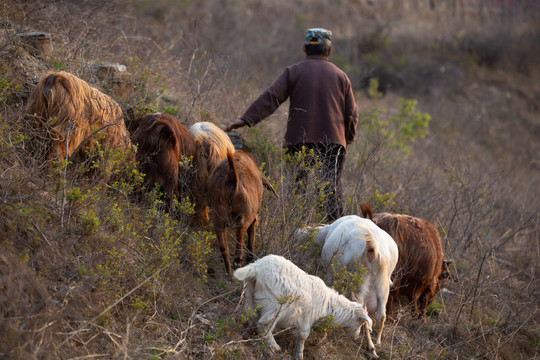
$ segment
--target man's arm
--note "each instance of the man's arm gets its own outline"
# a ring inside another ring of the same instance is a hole
[[[252,126],[263,120],[265,118],[273,113],[289,96],[288,81],[288,69],[285,69],[280,75],[249,107],[241,117],[233,121],[226,127],[225,131],[228,131],[242,127],[247,125]]]
[[[229,132],[233,130],[244,126],[248,124],[243,120],[241,119],[237,119],[233,121],[225,128],[224,132]]]
[[[345,112],[346,116],[345,121],[345,137],[347,144],[352,143],[355,139],[357,133],[358,115],[358,109],[350,81],[348,81],[348,87],[347,92],[345,96]]]

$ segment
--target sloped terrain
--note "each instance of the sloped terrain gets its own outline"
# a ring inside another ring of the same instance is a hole
[[[302,59],[301,44],[305,28],[319,26],[331,29],[335,35],[332,60],[351,76],[362,114],[358,139],[348,150],[344,178],[345,212],[358,214],[360,201],[370,201],[375,211],[403,212],[433,221],[442,235],[444,258],[453,259],[458,280],[438,295],[426,321],[414,319],[404,298],[384,330],[379,356],[390,359],[540,359],[539,291],[540,87],[539,9],[535,1],[408,1],[396,2],[315,0],[311,1],[96,1],[2,1],[0,64],[0,359],[247,359],[286,358],[284,354],[271,354],[246,326],[241,284],[228,279],[210,227],[201,229],[190,226],[191,205],[183,198],[171,214],[163,213],[153,195],[136,203],[132,195],[142,183],[134,165],[125,160],[126,176],[111,184],[88,176],[74,164],[55,164],[49,173],[42,155],[43,140],[37,136],[24,112],[28,97],[39,79],[50,70],[68,70],[114,98],[123,107],[170,112],[186,126],[198,121],[211,121],[222,127],[240,114],[286,65]],[[244,146],[251,150],[281,196],[264,195],[256,246],[258,257],[272,252],[288,257],[309,273],[323,275],[315,245],[298,241],[292,235],[297,226],[319,222],[317,194],[300,198],[291,193],[293,173],[285,164],[281,147],[288,110],[283,105],[271,118],[254,128],[240,130]],[[306,343],[305,359],[346,359],[368,357],[343,331],[330,329],[326,340],[315,330]],[[21,34],[40,31],[51,35],[51,51],[38,51]],[[423,113],[430,116],[427,134],[413,127],[408,138],[399,124],[418,119]],[[113,78],[99,76],[95,66],[109,63],[126,65],[127,70]],[[275,337],[284,350],[292,351],[290,332],[284,330]],[[412,113],[403,116],[401,99],[415,101]]]

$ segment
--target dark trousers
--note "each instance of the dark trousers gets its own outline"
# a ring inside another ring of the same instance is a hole
[[[326,221],[333,221],[343,216],[341,178],[345,156],[345,149],[342,145],[334,144],[297,144],[286,148],[287,154],[292,155],[302,151],[302,147],[306,149],[305,165],[311,168],[315,168],[318,161],[322,165],[316,175],[320,184],[328,183],[324,190],[325,197],[324,208]],[[304,182],[309,174],[301,166],[295,179],[297,182]],[[309,150],[314,150],[314,156],[309,156]]]

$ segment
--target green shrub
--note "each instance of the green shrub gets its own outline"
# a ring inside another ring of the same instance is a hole
[[[81,222],[83,233],[86,235],[90,235],[98,231],[100,227],[101,223],[100,219],[98,217],[94,211],[95,210],[89,210],[86,214],[81,217],[82,222]]]
[[[434,299],[432,303],[426,308],[426,314],[428,317],[435,316],[439,316],[442,311],[442,305],[436,300],[438,299]]]
[[[186,256],[191,264],[192,268],[197,275],[199,280],[206,282],[208,279],[207,275],[208,269],[208,262],[214,249],[213,245],[215,238],[215,234],[205,231],[196,231],[188,234],[189,239],[186,245]]]
[[[427,135],[429,122],[431,118],[429,114],[416,110],[417,100],[398,99],[400,107],[396,114],[388,114],[388,110],[381,108],[375,108],[365,112],[361,116],[359,120],[359,124],[361,131],[365,136],[370,148],[376,149],[380,152],[387,150],[396,150],[403,155],[408,156],[410,153],[410,144],[419,138],[423,138]],[[377,96],[381,95],[372,88],[378,84],[374,80],[370,86],[371,92]]]
[[[320,334],[325,334],[329,332],[338,328],[338,326],[333,320],[333,315],[329,315],[329,316],[321,318],[315,321],[315,322],[312,327],[312,329],[316,332]]]
[[[334,282],[333,283],[333,288],[337,290],[341,294],[348,295],[352,293],[357,294],[359,291],[364,281],[364,278],[367,273],[367,268],[363,264],[359,264],[356,260],[352,266],[347,267],[340,265],[339,258],[344,254],[336,254],[332,259],[330,265]]]

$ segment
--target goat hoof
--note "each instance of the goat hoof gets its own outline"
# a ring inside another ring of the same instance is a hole
[[[273,354],[278,353],[281,351],[281,347],[276,343],[277,344],[267,344],[267,350]]]
[[[378,359],[379,357],[376,352],[375,348],[368,347],[367,352],[368,350],[369,356],[370,358],[374,359]]]

